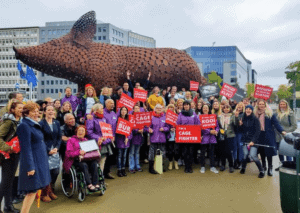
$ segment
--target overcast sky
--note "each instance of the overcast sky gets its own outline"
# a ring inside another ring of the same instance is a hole
[[[214,41],[216,46],[225,46],[236,45],[241,51],[252,63],[252,68],[258,72],[258,83],[273,86],[275,90],[281,84],[287,83],[284,72],[286,67],[289,63],[300,59],[300,0],[248,0],[244,1],[220,0],[187,0],[183,1],[167,0],[97,0],[93,1],[75,0],[0,0],[0,28],[11,27],[44,26],[45,22],[60,21],[71,21],[76,20],[85,13],[91,10],[96,10],[97,19],[125,29],[129,29],[140,34],[152,37],[156,40],[157,47],[169,47],[183,49],[192,46],[211,46]]]

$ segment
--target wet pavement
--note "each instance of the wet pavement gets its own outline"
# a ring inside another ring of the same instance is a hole
[[[47,213],[60,212],[83,213],[92,212],[115,213],[122,212],[126,213],[159,212],[182,212],[186,213],[201,212],[222,212],[226,213],[243,212],[251,212],[274,213],[281,212],[279,188],[279,173],[274,171],[274,177],[266,176],[262,179],[257,178],[258,172],[255,163],[249,163],[245,174],[241,175],[237,169],[233,174],[228,173],[228,168],[219,174],[211,173],[206,165],[206,173],[202,175],[199,171],[199,165],[194,165],[194,174],[184,174],[182,165],[179,170],[169,171],[161,175],[155,175],[149,174],[147,170],[148,165],[144,165],[144,172],[133,174],[128,173],[128,176],[120,178],[116,176],[115,170],[113,170],[116,179],[105,181],[109,184],[104,196],[97,194],[89,195],[83,203],[78,202],[76,193],[72,198],[68,198],[63,195],[60,183],[60,176],[56,186],[56,193],[59,197],[58,200],[47,203],[41,202],[41,206],[38,210],[35,203],[30,212],[35,213],[39,212]],[[274,157],[274,168],[278,166],[278,157]],[[21,203],[15,206],[21,209]]]

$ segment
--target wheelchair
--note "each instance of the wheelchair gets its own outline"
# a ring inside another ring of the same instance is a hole
[[[104,195],[106,190],[106,184],[105,186],[104,175],[98,164],[98,173],[100,190],[96,192],[89,192],[87,185],[85,180],[84,173],[79,170],[79,168],[75,168],[73,164],[69,171],[69,175],[65,172],[63,172],[61,182],[62,189],[65,196],[69,198],[73,197],[73,196],[77,191],[78,197],[78,201],[80,202],[84,201],[87,195],[93,194],[99,192],[100,192],[100,196]]]

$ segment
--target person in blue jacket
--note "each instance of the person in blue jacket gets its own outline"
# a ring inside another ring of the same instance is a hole
[[[268,162],[268,176],[273,176],[273,172],[272,157],[277,155],[275,148],[276,146],[275,132],[274,129],[275,127],[277,131],[283,135],[287,134],[286,133],[279,123],[276,117],[273,113],[272,111],[267,104],[265,100],[261,99],[257,101],[257,104],[254,110],[254,113],[260,122],[261,131],[258,140],[260,145],[266,145],[270,147],[262,147],[264,146],[259,147],[258,153],[260,153],[263,167],[266,172],[266,159],[264,158],[267,158]]]
[[[31,102],[25,105],[22,112],[23,118],[22,123],[18,126],[17,130],[17,134],[19,139],[20,145],[20,164],[19,177],[18,190],[20,194],[26,194],[23,204],[21,212],[24,213],[28,213],[33,202],[35,198],[37,190],[43,189],[50,184],[51,180],[48,159],[48,155],[46,145],[44,141],[44,136],[40,125],[37,121],[39,116],[39,105],[35,103]]]

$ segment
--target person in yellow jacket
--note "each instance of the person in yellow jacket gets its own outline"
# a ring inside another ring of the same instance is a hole
[[[164,106],[164,102],[162,97],[159,94],[159,89],[156,85],[156,87],[154,87],[153,92],[153,94],[149,96],[148,101],[148,103],[151,109],[153,110],[156,105],[156,104],[160,104],[160,105]]]

